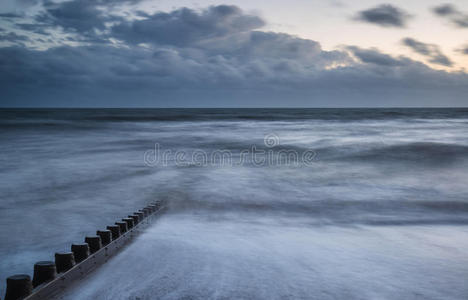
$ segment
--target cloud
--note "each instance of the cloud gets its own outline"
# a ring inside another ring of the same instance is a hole
[[[245,14],[242,10],[235,6],[219,5],[221,6],[212,6],[200,12],[195,11],[187,8],[183,8],[167,13],[162,12],[151,15],[144,14],[144,19],[132,21],[123,21],[118,25],[112,27],[112,35],[116,38],[132,44],[146,43],[159,44],[163,45],[166,44],[180,46],[191,44],[195,42],[199,42],[204,40],[252,30],[264,26],[264,21],[257,16]]]
[[[433,12],[438,15],[441,16],[448,16],[453,15],[458,13],[454,6],[450,4],[443,4],[433,8]]]
[[[12,13],[0,13],[0,18],[12,18],[10,19],[20,18],[24,16],[22,14]]]
[[[374,48],[372,49],[364,49],[354,46],[348,46],[347,49],[351,51],[359,60],[365,63],[375,64],[381,66],[387,66],[391,67],[398,66],[402,66],[409,62],[408,60],[398,59],[386,54],[381,53],[381,52]]]
[[[17,2],[21,4],[21,5],[32,6],[37,4],[41,1],[39,0],[17,0]]]
[[[61,2],[56,2],[49,0],[45,0],[44,5],[45,11],[38,15],[36,19],[40,25],[45,25],[59,27],[67,32],[76,33],[89,37],[96,37],[96,31],[100,30],[101,31],[106,29],[106,22],[121,20],[121,18],[108,13],[109,8],[116,6],[127,4],[134,4],[139,2],[141,0],[76,0]]]
[[[350,61],[347,53],[335,51],[323,51],[317,42],[298,38],[284,34],[257,32],[253,31],[237,41],[226,40],[216,49],[212,44],[205,48],[179,47],[158,47],[154,48],[134,47],[130,48],[105,45],[81,46],[77,47],[65,46],[51,48],[45,51],[31,50],[23,48],[2,48],[0,56],[7,57],[15,53],[16,61],[4,61],[2,67],[4,79],[23,77],[19,82],[25,84],[24,89],[32,84],[36,86],[39,82],[44,87],[58,86],[65,87],[76,86],[110,87],[117,89],[132,87],[159,88],[177,87],[182,86],[196,88],[204,88],[220,86],[238,87],[243,86],[269,85],[281,82],[286,85],[304,84],[319,72],[335,64]],[[222,49],[236,45],[227,53]],[[271,52],[271,45],[275,45],[276,49]]]
[[[280,106],[291,105],[305,106],[324,105],[364,105],[379,106],[384,99],[403,106],[402,99],[406,99],[408,105],[422,105],[430,97],[441,95],[458,99],[459,93],[468,92],[468,78],[466,74],[450,73],[434,70],[421,63],[405,58],[394,58],[375,49],[353,49],[355,55],[359,57],[361,61],[352,61],[347,51],[326,52],[314,41],[297,41],[295,37],[253,31],[251,36],[238,43],[242,47],[224,55],[216,50],[184,48],[174,48],[114,47],[107,44],[81,47],[61,46],[42,51],[18,47],[0,48],[0,85],[5,96],[2,101],[4,106],[13,101],[18,104],[34,106],[35,101],[43,101],[53,106],[128,106],[149,105],[216,106],[257,104],[271,106],[275,100]],[[282,44],[278,50],[270,53],[267,46],[273,42]],[[304,50],[313,45],[309,53]],[[413,98],[407,95],[420,95]]]
[[[105,18],[103,12],[99,10],[93,0],[81,0],[79,1],[69,1],[57,3],[48,1],[45,4],[46,11],[37,18],[39,22],[61,27],[66,30],[72,30],[84,34],[90,33],[96,29],[105,29]]]
[[[452,66],[453,62],[445,55],[442,52],[438,46],[434,44],[429,44],[418,41],[412,38],[406,38],[402,40],[403,44],[411,48],[413,51],[429,58],[429,62],[445,66]]]
[[[20,29],[26,31],[42,35],[48,35],[47,31],[46,30],[50,28],[48,25],[31,23],[18,23],[14,24]]]
[[[7,32],[9,33],[1,34],[0,35],[0,41],[5,41],[15,43],[17,42],[28,41],[30,40],[29,37],[23,35],[19,35],[14,32]]]
[[[462,28],[468,28],[468,14],[460,11],[454,6],[450,4],[442,4],[432,9],[433,13],[450,21],[451,23],[457,27]]]
[[[465,45],[460,48],[456,50],[458,52],[464,55],[468,55],[468,45]]]
[[[364,22],[375,24],[384,27],[393,27],[402,28],[406,27],[406,23],[411,17],[410,15],[401,9],[389,4],[383,4],[376,7],[361,11],[355,16],[355,19]]]
[[[199,106],[377,106],[386,104],[397,105],[420,105],[437,103],[437,96],[441,95],[453,105],[466,105],[463,95],[468,92],[468,75],[464,73],[451,73],[435,70],[424,64],[405,57],[393,57],[374,48],[366,50],[352,45],[339,50],[327,51],[316,41],[282,33],[259,31],[265,22],[260,17],[249,14],[234,6],[215,6],[200,10],[184,8],[165,13],[140,13],[137,19],[115,18],[114,23],[109,25],[104,21],[115,17],[106,12],[95,13],[96,6],[88,3],[89,7],[74,15],[69,7],[60,6],[61,13],[47,11],[57,19],[45,26],[57,27],[75,33],[71,45],[64,44],[44,49],[29,48],[21,44],[0,48],[0,86],[2,90],[1,106]],[[91,16],[90,24],[82,24],[84,16]],[[80,43],[79,36],[96,37]],[[111,38],[119,40],[119,43],[103,42]],[[82,0],[74,0],[78,3],[87,3]]]
[[[139,0],[75,0],[56,3],[50,0],[45,0],[44,6],[45,10],[36,17],[36,24],[21,24],[22,29],[29,25],[38,27],[43,32],[45,28],[61,28],[64,33],[75,35],[77,40],[85,40],[95,42],[106,42],[111,38],[115,38],[129,44],[138,44],[143,43],[180,46],[202,40],[236,33],[249,31],[264,26],[265,22],[257,16],[246,14],[239,8],[235,6],[222,5],[209,7],[200,11],[187,8],[181,8],[168,13],[162,12],[150,14],[139,10],[136,19],[127,19],[119,15],[110,13],[111,8],[123,5],[133,5],[141,1]]]

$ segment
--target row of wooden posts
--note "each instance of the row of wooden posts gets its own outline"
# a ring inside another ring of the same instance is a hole
[[[98,230],[95,236],[85,236],[84,243],[72,244],[70,252],[61,252],[55,253],[55,261],[40,261],[34,264],[34,271],[32,281],[29,275],[24,274],[14,275],[7,278],[7,286],[4,300],[17,300],[24,299],[31,295],[37,290],[47,283],[55,279],[60,274],[68,271],[83,262],[91,255],[120,237],[124,233],[131,230],[146,218],[160,209],[160,203],[156,202],[115,223],[114,225],[107,226],[107,230]]]

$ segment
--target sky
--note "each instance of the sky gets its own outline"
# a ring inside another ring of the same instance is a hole
[[[254,0],[222,1],[156,0],[2,0],[0,7],[0,107],[381,107],[468,106],[468,2],[460,0],[447,2],[434,0],[391,1],[351,0]]]

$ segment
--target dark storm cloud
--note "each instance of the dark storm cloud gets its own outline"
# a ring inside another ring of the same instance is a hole
[[[264,21],[256,16],[244,14],[238,7],[234,6],[221,5],[219,6],[213,6],[199,13],[191,9],[186,8],[182,8],[169,13],[157,13],[152,15],[142,14],[145,18],[141,20],[137,20],[130,22],[124,22],[112,28],[112,35],[117,38],[133,44],[145,43],[160,44],[167,44],[181,46],[201,41],[205,39],[229,35],[229,34],[249,31],[264,26]]]
[[[458,95],[468,92],[468,76],[463,73],[450,73],[434,70],[422,63],[403,57],[394,57],[374,49],[348,47],[343,50],[325,51],[318,42],[286,34],[257,31],[265,23],[261,18],[246,13],[234,6],[216,6],[197,11],[184,8],[167,13],[139,14],[140,20],[112,19],[117,22],[109,28],[102,23],[113,17],[103,12],[96,12],[97,6],[81,0],[75,0],[89,6],[75,9],[82,11],[73,13],[72,7],[60,6],[60,11],[47,12],[56,18],[46,26],[56,26],[76,34],[68,39],[76,43],[80,41],[80,35],[91,36],[104,40],[112,37],[120,40],[122,44],[88,42],[77,46],[64,45],[43,50],[32,49],[20,45],[0,48],[0,86],[2,90],[1,106],[41,105],[58,106],[230,106],[282,106],[295,105],[304,106],[323,105],[348,106],[356,105],[379,106],[379,100],[393,99],[402,105],[422,105],[439,93],[455,102],[465,98]],[[88,16],[91,24],[82,24]]]
[[[432,10],[435,14],[448,20],[453,24],[458,27],[463,28],[468,28],[468,14],[463,12],[459,10],[454,6],[450,4],[443,4],[441,5],[433,8],[433,10]]]
[[[46,29],[50,28],[49,26],[44,24],[24,23],[18,23],[17,22],[16,27],[22,30],[27,31],[38,34],[44,35],[48,35]]]
[[[312,55],[296,49],[294,43],[289,47],[290,40],[283,36],[274,38],[274,33],[269,33],[269,40],[284,40],[283,50],[272,53],[268,51],[267,44],[258,43],[258,36],[245,39],[240,50],[224,55],[209,51],[175,48],[170,49],[118,48],[107,45],[74,47],[64,46],[41,51],[20,47],[0,48],[0,84],[3,88],[3,103],[14,98],[16,103],[31,103],[36,99],[63,106],[60,101],[75,101],[68,105],[80,106],[86,99],[100,99],[97,104],[103,106],[117,104],[129,106],[150,102],[154,105],[171,105],[172,101],[180,101],[186,106],[196,106],[210,103],[214,106],[230,105],[224,101],[239,99],[269,106],[268,100],[283,95],[283,107],[290,101],[302,101],[302,105],[313,105],[312,100],[349,105],[351,95],[359,95],[363,98],[354,103],[373,103],[378,106],[380,102],[368,102],[373,94],[372,99],[380,99],[377,92],[388,98],[392,93],[399,97],[406,93],[423,93],[422,99],[436,91],[468,91],[466,74],[453,74],[434,70],[421,63],[406,59],[391,58],[375,50],[353,49],[355,54],[368,63],[363,64],[359,62],[349,63],[349,56],[345,51],[327,52],[315,47],[311,49]],[[411,104],[422,103],[420,98],[415,98]],[[347,63],[340,68],[333,65]],[[178,99],[177,95],[184,92],[184,96]],[[217,105],[214,99],[220,99]],[[249,44],[256,39],[257,43]],[[262,98],[256,98],[260,93]]]
[[[429,58],[429,61],[435,64],[446,66],[452,66],[453,62],[445,55],[442,52],[438,46],[434,44],[429,44],[418,41],[412,38],[406,38],[402,40],[403,44],[411,48],[413,51]]]
[[[143,87],[147,88],[187,86],[193,87],[240,86],[254,86],[259,83],[268,84],[276,82],[295,84],[303,83],[322,70],[337,63],[345,63],[351,61],[348,53],[337,51],[324,51],[317,42],[299,38],[285,34],[254,32],[242,33],[237,38],[220,40],[218,35],[216,41],[202,45],[182,47],[161,48],[125,47],[119,48],[107,45],[82,46],[78,47],[62,46],[43,51],[24,49],[18,47],[1,49],[0,57],[16,57],[16,60],[4,60],[1,64],[3,79],[23,77],[20,81],[25,89],[39,83],[45,87],[52,85],[68,86],[76,84],[82,86],[111,86],[117,89],[125,87]],[[230,30],[225,36],[231,36]]]
[[[453,15],[458,13],[454,6],[450,4],[443,4],[433,8],[433,12],[438,15],[440,16],[444,16]]]
[[[290,63],[298,64],[296,70],[306,68],[321,68],[338,63],[345,63],[350,61],[349,57],[346,53],[338,51],[324,51],[318,42],[311,40],[303,39],[287,34],[269,32],[254,31],[247,33],[242,33],[233,38],[217,38],[198,45],[199,48],[203,48],[205,53],[210,53],[210,55],[219,55],[244,62],[246,61],[267,62],[269,66],[279,63],[283,65]]]
[[[38,4],[41,1],[39,0],[17,0],[17,2],[23,5],[31,6],[34,5]]]
[[[346,48],[351,51],[359,60],[365,63],[369,63],[378,65],[383,66],[401,66],[408,62],[407,60],[397,59],[389,55],[382,53],[376,49],[364,49],[354,46],[350,46]]]
[[[21,14],[11,13],[0,13],[0,18],[21,18],[22,16]]]
[[[0,41],[6,41],[15,43],[17,42],[28,41],[30,40],[29,37],[23,35],[19,35],[14,32],[7,32],[9,33],[1,34],[0,32]]]
[[[376,7],[361,11],[355,16],[355,19],[361,21],[370,23],[385,27],[394,27],[401,28],[405,27],[408,20],[411,16],[407,13],[401,9],[389,4],[383,4]]]
[[[96,30],[104,30],[106,27],[104,22],[121,20],[121,18],[109,15],[106,8],[126,4],[135,4],[141,0],[75,0],[56,3],[50,0],[45,0],[44,5],[45,11],[37,17],[38,24],[60,27],[67,32],[76,33],[86,36],[92,36],[96,37]]]
[[[46,12],[38,17],[38,21],[55,26],[59,26],[67,30],[71,30],[83,33],[87,33],[92,31],[95,29],[104,29],[104,23],[105,19],[103,16],[103,12],[98,9],[93,0],[81,0],[79,1],[70,1],[58,3],[50,2],[45,3]]]

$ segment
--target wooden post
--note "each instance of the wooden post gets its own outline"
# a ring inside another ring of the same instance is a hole
[[[57,270],[58,273],[66,272],[74,266],[75,266],[75,261],[73,252],[63,252],[59,253],[55,253],[55,263]]]
[[[56,267],[54,262],[50,261],[39,261],[41,262],[37,262],[34,266],[33,286],[34,287],[36,287],[41,284],[52,280],[56,277],[57,273]]]
[[[102,246],[105,246],[109,244],[112,240],[112,234],[110,230],[98,230],[97,233],[98,237],[99,235],[101,239]]]
[[[7,287],[5,296],[5,300],[15,300],[22,299],[28,296],[32,293],[33,288],[31,280],[29,275],[20,274],[18,275],[14,275],[7,278]]]
[[[102,246],[101,240],[100,236],[87,236],[86,238],[85,236],[85,241],[89,246],[90,254],[92,254],[98,251]]]
[[[76,263],[79,263],[89,257],[90,252],[89,251],[89,245],[86,243],[82,243],[84,244],[72,244],[71,249],[72,253],[73,252]]]

